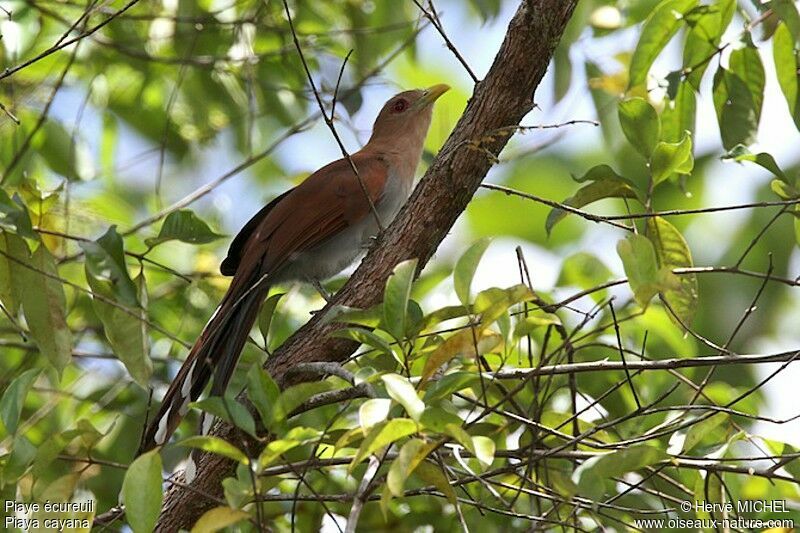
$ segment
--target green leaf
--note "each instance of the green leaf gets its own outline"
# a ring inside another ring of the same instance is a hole
[[[613,198],[637,198],[636,190],[628,183],[624,181],[619,181],[611,178],[593,182],[581,188],[571,197],[565,199],[562,203],[568,206],[576,208],[580,208],[602,199]],[[549,235],[554,227],[559,222],[568,216],[570,212],[560,208],[553,208],[548,215],[545,226]]]
[[[618,242],[617,251],[620,257],[632,291],[636,300],[642,307],[646,306],[659,289],[659,280],[656,254],[653,245],[645,236],[634,234]]]
[[[7,231],[1,230],[0,235],[0,300],[12,316],[16,316],[21,304],[22,288],[26,286],[26,274],[28,270],[24,265],[29,263],[29,257],[30,253],[27,244],[23,238]]]
[[[716,428],[729,420],[729,415],[723,412],[719,412],[691,426],[686,435],[682,448],[682,452],[685,453],[690,451]]]
[[[418,430],[417,423],[410,419],[404,418],[396,418],[374,426],[366,436],[351,462],[348,471],[352,472],[355,467],[373,452],[398,440],[414,433]]]
[[[258,326],[266,344],[269,337],[270,328],[275,312],[276,307],[280,300],[286,293],[277,293],[269,296],[262,304],[258,319]]]
[[[614,452],[595,456],[583,462],[573,473],[573,481],[577,484],[580,493],[596,501],[603,497],[606,483],[613,477],[621,476],[629,472],[635,471],[669,458],[665,452],[658,448],[649,445],[641,444],[622,449]]]
[[[272,407],[280,394],[280,389],[268,373],[256,364],[251,369],[248,373],[247,380],[247,385],[248,397],[258,411],[262,421],[266,426],[272,418]]]
[[[36,447],[23,434],[16,434],[13,439],[9,454],[4,457],[4,462],[2,470],[0,470],[1,479],[0,480],[0,486],[5,486],[13,483],[23,476],[36,457],[37,451]]]
[[[41,371],[41,369],[34,368],[26,371],[15,378],[7,388],[0,399],[0,416],[8,434],[12,435],[16,433],[20,417],[24,404],[25,399],[31,387]]]
[[[234,509],[230,507],[221,506],[208,510],[200,517],[192,528],[190,533],[213,533],[222,530],[239,522],[248,519],[250,515],[246,512],[238,509]]]
[[[781,180],[775,179],[770,182],[771,189],[783,200],[791,200],[800,197],[800,189]]]
[[[579,252],[568,257],[563,261],[560,274],[557,281],[557,286],[561,287],[568,286],[573,286],[585,290],[595,287],[611,279],[612,273],[608,267],[598,258],[594,255],[586,252]],[[591,295],[597,301],[604,299],[603,291],[597,291]]]
[[[797,245],[800,245],[800,210],[796,205],[793,213],[794,215],[794,226],[795,240]]]
[[[647,160],[651,155],[660,137],[661,125],[657,112],[648,101],[642,98],[637,97],[620,102],[618,108],[620,124],[623,132],[628,140]]]
[[[372,427],[379,423],[385,421],[388,417],[391,406],[391,400],[387,398],[374,398],[366,401],[359,407],[359,425],[365,433]]]
[[[424,317],[422,323],[421,331],[429,329],[451,319],[464,317],[473,314],[473,307],[460,304],[458,305],[448,306],[435,310]]]
[[[161,458],[157,450],[153,450],[137,457],[126,471],[122,486],[122,493],[126,509],[126,518],[134,533],[148,533],[154,530],[161,508],[163,498],[162,485],[162,465]]]
[[[42,490],[42,484],[37,484],[34,488],[34,497],[38,501],[65,502],[70,500],[80,479],[82,474],[79,472],[72,472],[59,477],[50,483]],[[75,514],[70,513],[71,516],[77,517],[77,513]],[[40,509],[39,513],[44,514]],[[38,514],[34,512],[34,517]]]
[[[444,428],[443,434],[444,433],[452,437],[468,451],[475,455],[475,451],[473,439],[467,431],[463,427],[463,421],[459,419],[456,415],[451,415],[454,419],[454,423],[447,423]]]
[[[792,36],[790,31],[785,24],[779,24],[772,39],[773,58],[778,81],[788,105],[790,113],[797,128],[800,129],[800,77],[800,54],[795,47],[795,40]]]
[[[13,234],[32,239],[39,238],[33,230],[28,212],[20,197],[15,194],[13,199],[9,197],[5,190],[0,189],[0,229],[1,229]]]
[[[770,154],[763,152],[756,154],[751,153],[744,145],[737,145],[730,151],[724,155],[722,159],[731,159],[738,162],[746,161],[753,162],[772,173],[781,180],[788,184],[790,180],[780,168],[774,159]]]
[[[790,32],[796,44],[800,47],[800,15],[794,0],[771,0],[770,6],[773,10],[783,22]]]
[[[692,141],[691,136],[687,133],[679,143],[673,143],[659,142],[653,153],[650,164],[650,168],[654,184],[657,185],[667,179],[674,174],[690,174],[694,166],[694,160],[692,152]]]
[[[455,491],[450,484],[442,470],[430,463],[422,461],[418,464],[414,474],[421,479],[427,484],[431,484],[444,494],[448,501],[453,505],[457,503]]]
[[[251,435],[256,437],[255,423],[247,408],[235,399],[231,397],[212,396],[190,404],[192,406],[230,423]]]
[[[480,377],[472,372],[465,372],[454,372],[446,374],[433,385],[427,388],[423,399],[429,405],[441,399],[449,397],[453,393],[471,387],[480,381]]]
[[[138,288],[139,296],[142,305],[131,309],[135,316],[118,307],[97,298],[93,299],[92,305],[103,326],[103,330],[107,339],[115,354],[120,360],[137,383],[144,388],[149,387],[149,382],[152,371],[152,362],[149,356],[147,325],[147,315],[145,310],[142,306],[146,305],[147,296],[146,285],[143,271],[133,281]]]
[[[744,40],[745,46],[735,50],[729,55],[729,67],[730,71],[744,81],[750,93],[754,105],[757,121],[760,117],[763,103],[765,82],[765,71],[758,51],[753,44],[749,34],[745,34]]]
[[[385,329],[398,341],[404,340],[406,332],[406,319],[412,284],[417,266],[417,259],[411,259],[400,263],[396,266],[387,281],[384,293],[383,316]]]
[[[489,468],[494,460],[495,452],[495,442],[489,438],[484,436],[472,436],[473,448],[474,448],[476,457],[484,468]]]
[[[207,224],[203,221],[191,210],[179,210],[169,214],[165,220],[161,228],[157,237],[145,239],[145,243],[151,248],[165,242],[172,240],[178,240],[182,242],[193,244],[207,244],[225,236],[213,232]]]
[[[257,471],[261,471],[279,459],[282,455],[295,448],[313,441],[319,437],[320,431],[303,427],[294,427],[286,434],[284,438],[270,441],[259,456]]]
[[[683,70],[689,73],[686,77],[687,81],[694,89],[699,91],[702,77],[710,61],[715,55],[722,36],[729,25],[735,12],[737,5],[736,0],[719,0],[708,7],[696,17],[687,17],[687,21],[691,29],[688,32],[683,54]]]
[[[389,489],[393,495],[399,497],[403,495],[404,488],[407,478],[414,472],[417,467],[429,454],[434,448],[436,444],[434,442],[426,443],[420,439],[414,438],[405,443],[401,448],[397,458],[393,461],[388,473],[386,482]]]
[[[102,237],[92,242],[81,242],[80,245],[86,255],[85,267],[87,279],[92,290],[129,307],[136,307],[139,303],[137,288],[130,277],[125,262],[123,240],[116,230],[116,226],[112,225]]]
[[[313,396],[320,393],[330,391],[333,387],[329,381],[322,381],[320,382],[311,382],[301,383],[287,388],[283,391],[275,402],[272,411],[272,424],[278,423],[284,420],[290,414],[307,400]]]
[[[533,300],[535,296],[527,286],[522,284],[518,284],[505,289],[492,288],[482,291],[475,297],[474,312],[481,315],[481,320],[484,325],[488,325],[502,317],[507,315],[509,308],[517,304]]]
[[[32,269],[25,268],[24,277],[26,290],[21,291],[21,301],[27,323],[34,341],[41,352],[60,373],[71,362],[72,346],[72,335],[66,323],[66,300],[62,283],[56,279],[58,275],[54,258],[41,242],[29,261]]]
[[[749,145],[755,142],[758,126],[758,110],[748,87],[744,80],[734,73],[720,66],[714,77],[713,90],[713,99],[723,145],[728,151],[738,144]]]
[[[425,409],[420,418],[420,422],[424,428],[440,433],[445,433],[453,435],[451,426],[461,429],[463,421],[459,416],[441,407],[434,406],[430,406]],[[468,439],[467,448],[472,445],[471,440]]]
[[[43,124],[32,144],[37,153],[42,157],[52,171],[70,180],[83,180],[90,179],[94,173],[91,156],[87,147],[77,136],[71,135],[61,123],[53,119],[48,119]]]
[[[397,374],[386,374],[381,376],[390,397],[403,406],[406,411],[413,420],[418,421],[426,405],[418,397],[415,389],[409,380]]]
[[[221,484],[223,489],[225,500],[232,508],[240,508],[251,502],[253,497],[252,480],[248,478],[247,481],[244,481],[244,476],[240,477],[230,477],[223,479]]]
[[[147,388],[152,370],[152,363],[149,357],[148,340],[146,329],[146,289],[144,277],[141,273],[135,282],[130,278],[125,261],[123,238],[116,232],[116,226],[111,226],[103,236],[93,242],[81,242],[80,245],[86,254],[85,269],[86,278],[94,294],[101,295],[103,299],[94,297],[92,304],[96,314],[102,323],[105,335],[116,356],[122,361],[131,375],[142,387]]]
[[[683,15],[697,5],[697,0],[664,0],[658,4],[644,23],[641,34],[630,64],[629,84],[630,88],[643,84],[646,80],[649,70],[656,58],[679,29],[683,20]]]
[[[359,325],[371,328],[378,326],[382,316],[382,307],[380,304],[367,309],[362,309],[339,305],[334,305],[324,318],[324,323],[330,323],[334,322]]]
[[[664,270],[672,271],[677,268],[689,268],[694,266],[690,249],[680,232],[671,224],[661,217],[652,217],[647,220],[648,234],[654,247],[659,266]],[[698,301],[698,284],[695,274],[678,276],[677,284],[662,287],[663,296],[684,324],[688,326],[692,324]]]
[[[37,451],[35,460],[31,470],[31,474],[35,479],[40,477],[47,472],[53,461],[55,461],[64,448],[75,438],[75,431],[73,430],[50,436],[47,440],[42,443]]]
[[[354,327],[348,327],[336,330],[331,335],[337,338],[349,339],[368,346],[392,357],[395,355],[392,348],[387,341],[380,337],[372,331],[364,328]]]
[[[479,263],[484,253],[491,242],[487,237],[472,244],[462,256],[457,260],[453,273],[453,281],[456,294],[463,305],[469,305],[471,298],[470,292],[472,282]]]
[[[237,462],[248,464],[249,460],[245,454],[235,446],[229,442],[218,437],[206,435],[200,435],[187,438],[177,443],[177,445],[181,446],[194,448],[226,457]]]
[[[490,21],[497,17],[500,12],[502,4],[500,0],[470,0],[470,4],[477,12],[483,22]]]
[[[525,337],[538,328],[554,325],[560,325],[561,321],[557,315],[535,309],[528,312],[528,316],[521,316],[514,329],[514,338],[520,338]]]
[[[669,142],[679,142],[683,137],[687,131],[692,135],[694,135],[696,123],[696,95],[694,89],[686,82],[681,82],[678,85],[673,99],[666,97],[664,108],[661,115],[662,133],[662,140]]]

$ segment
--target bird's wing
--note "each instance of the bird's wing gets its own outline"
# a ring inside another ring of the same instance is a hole
[[[275,198],[255,214],[245,225],[234,238],[229,247],[226,258],[222,262],[220,266],[221,273],[226,276],[231,276],[235,274],[240,262],[244,247],[248,240],[271,210],[286,196],[294,189],[290,189]]]
[[[294,255],[320,244],[348,227],[359,223],[369,216],[374,216],[370,206],[379,204],[384,192],[389,173],[389,166],[382,158],[370,154],[356,153],[351,158],[359,174],[354,173],[348,159],[342,159],[325,166],[292,190],[266,213],[243,247],[239,270],[245,270],[245,263],[250,269],[259,264],[263,272],[274,272]]]

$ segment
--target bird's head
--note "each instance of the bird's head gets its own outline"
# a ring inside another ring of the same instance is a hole
[[[421,146],[424,140],[431,122],[433,103],[442,95],[451,88],[445,84],[438,84],[425,89],[418,89],[401,92],[388,100],[384,105],[378,115],[374,124],[370,144],[391,144],[403,142]]]

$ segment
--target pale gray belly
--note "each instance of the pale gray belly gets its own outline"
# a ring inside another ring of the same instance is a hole
[[[293,256],[285,267],[273,277],[273,282],[325,280],[334,276],[355,262],[371,243],[371,237],[377,235],[379,228],[373,212],[369,214],[358,223],[348,227],[339,233],[316,246]],[[382,200],[375,206],[384,229],[393,220],[410,194],[410,187],[404,187],[400,180],[390,180]]]

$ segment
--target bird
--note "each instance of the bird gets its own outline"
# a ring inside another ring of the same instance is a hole
[[[190,403],[198,399],[213,378],[209,395],[223,396],[262,303],[272,285],[289,282],[308,282],[321,290],[321,282],[336,275],[355,261],[383,227],[394,218],[410,195],[416,170],[422,156],[424,142],[430,127],[434,102],[451,88],[445,84],[437,84],[425,89],[408,90],[394,95],[382,107],[376,118],[369,140],[359,151],[325,165],[296,186],[273,199],[251,218],[232,241],[220,268],[222,275],[233,276],[229,288],[192,347],[164,396],[159,409],[144,431],[138,455],[165,445],[187,412]]]

